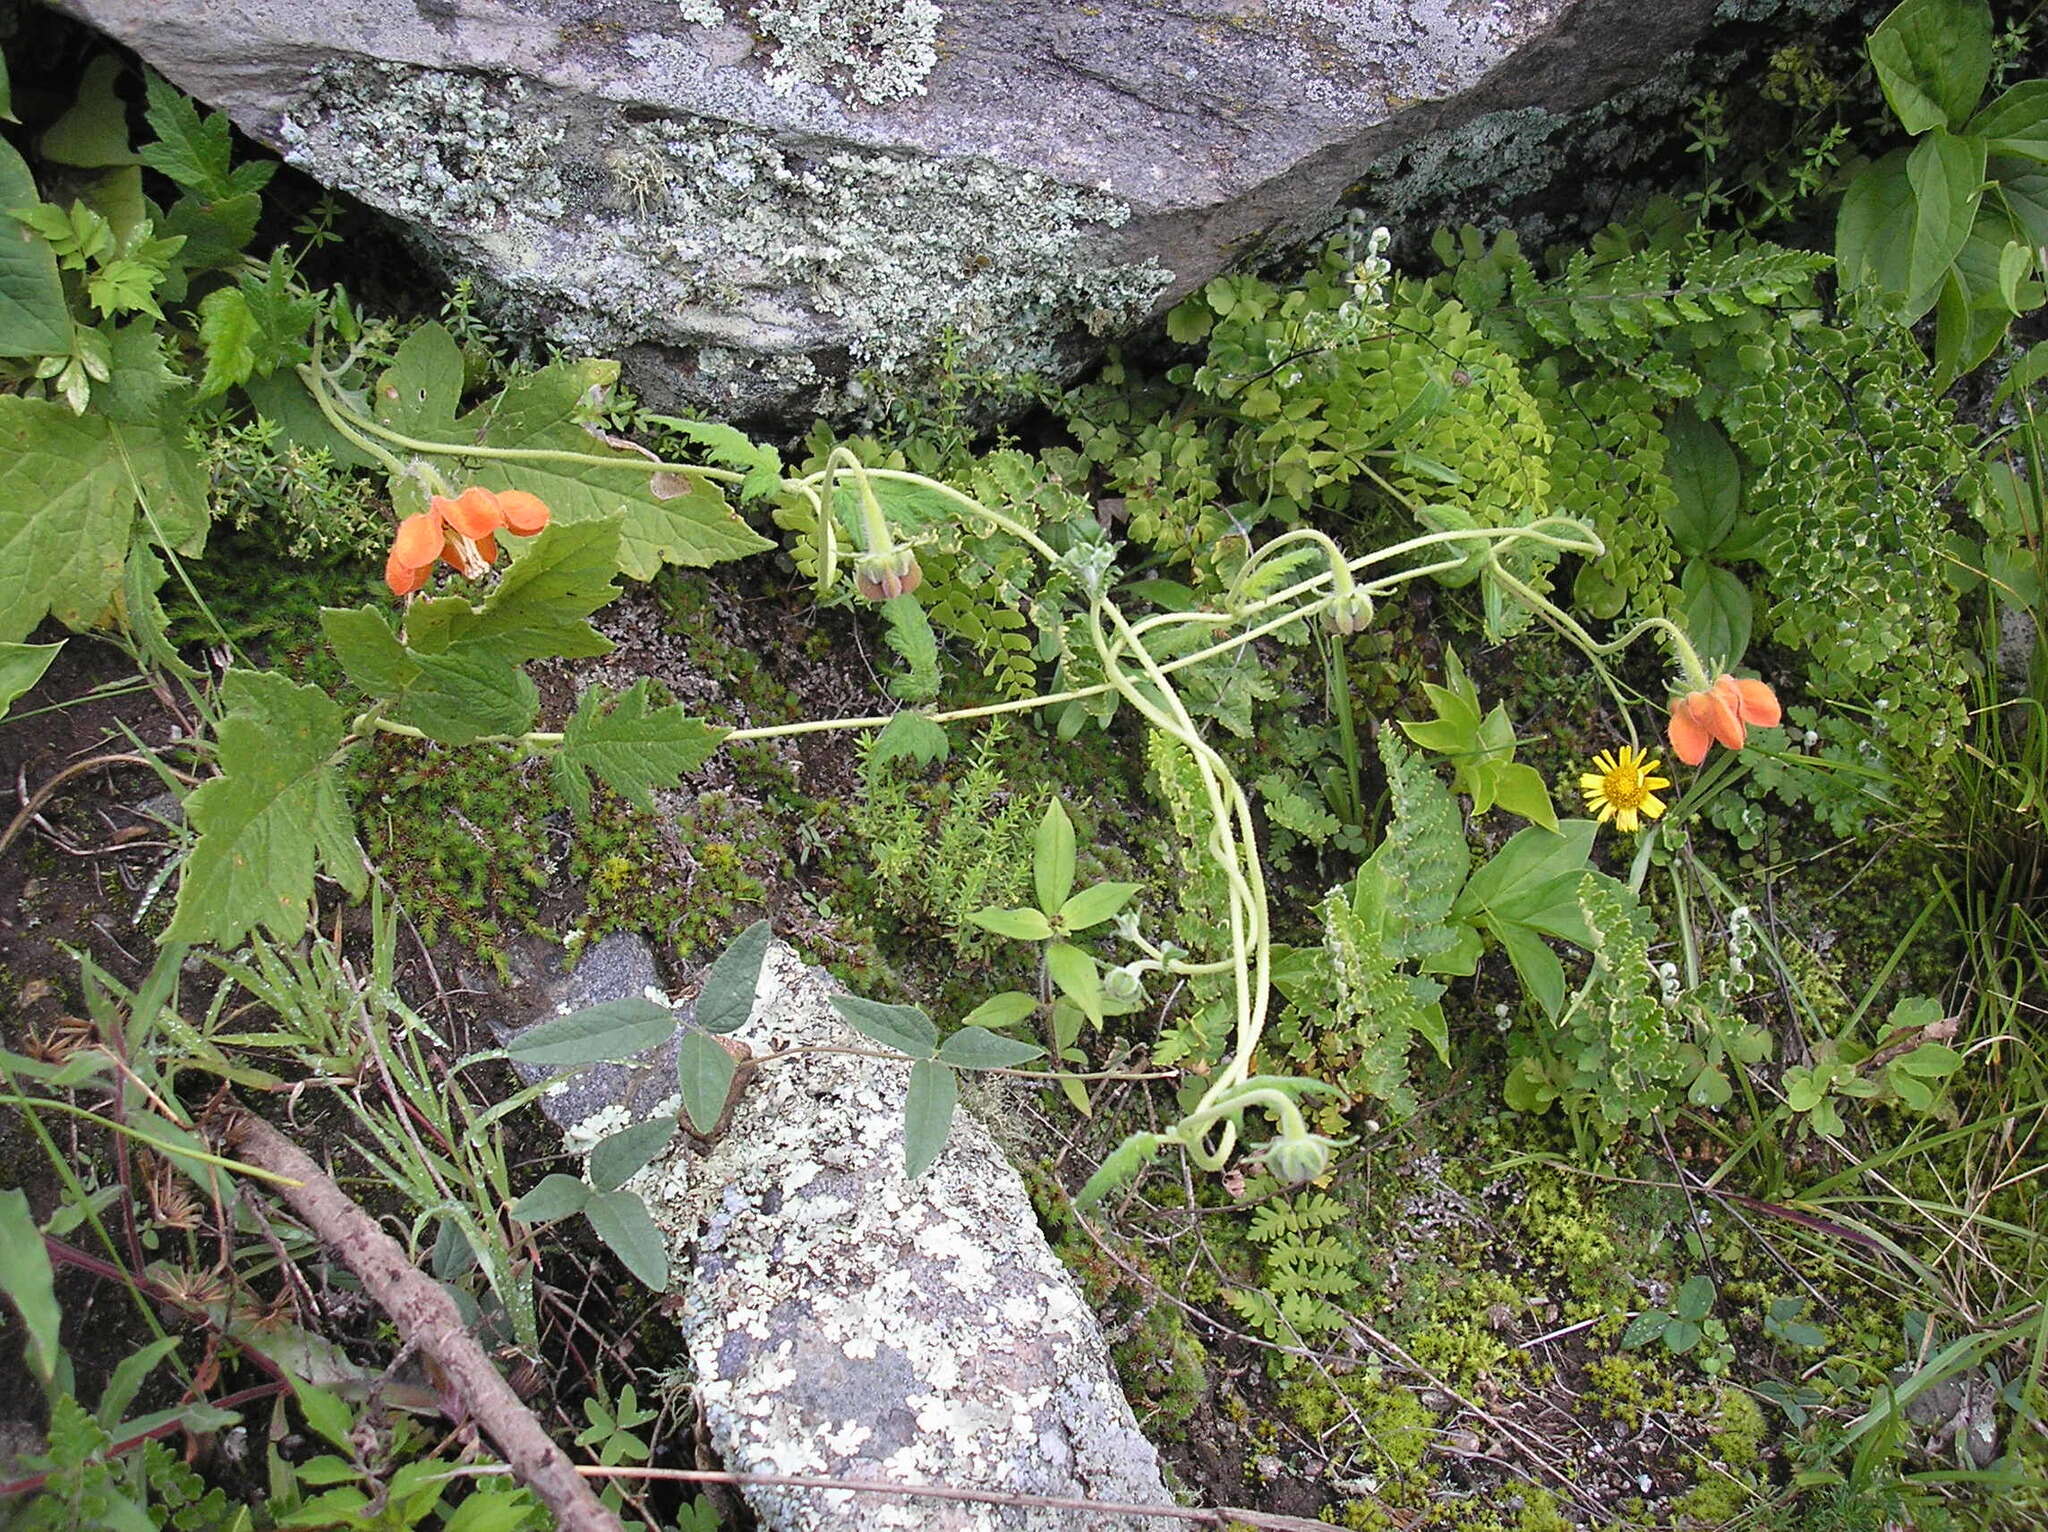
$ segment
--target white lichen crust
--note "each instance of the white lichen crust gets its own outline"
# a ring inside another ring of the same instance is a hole
[[[670,1236],[684,1329],[708,1429],[728,1468],[755,1473],[824,1475],[1169,1505],[1156,1460],[1115,1380],[1097,1322],[1040,1232],[1021,1181],[977,1123],[961,1113],[940,1160],[915,1184],[902,1175],[905,1065],[843,1054],[813,1054],[765,1066],[739,1105],[726,1136],[706,1154],[682,1146],[631,1181]],[[830,1528],[1124,1528],[1126,1517],[785,1488],[749,1492],[765,1523],[788,1532]],[[779,945],[768,962],[754,1019],[738,1034],[759,1053],[813,1044],[866,1046],[840,1022],[818,977]]]
[[[487,290],[521,322],[537,322],[560,344],[612,355],[644,342],[698,352],[700,391],[717,403],[721,352],[738,351],[752,370],[783,352],[791,384],[817,377],[810,359],[822,346],[841,346],[855,367],[886,373],[932,356],[942,335],[956,336],[959,363],[1009,375],[1059,367],[1058,337],[1081,328],[1101,334],[1139,319],[1172,277],[1152,264],[1101,263],[1088,254],[1130,211],[1118,198],[979,159],[936,159],[835,148],[684,114],[603,121],[556,111],[518,80],[351,60],[317,70],[303,110],[279,124],[288,159],[415,224],[424,242],[453,266],[490,272]]]

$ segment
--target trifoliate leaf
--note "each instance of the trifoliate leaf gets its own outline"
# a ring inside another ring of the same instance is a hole
[[[737,1070],[737,1060],[708,1032],[692,1030],[685,1032],[679,1042],[677,1054],[678,1087],[692,1127],[700,1137],[708,1137],[714,1132],[726,1106]]]
[[[645,678],[624,693],[609,695],[595,685],[584,693],[575,715],[568,721],[555,760],[556,784],[580,820],[589,814],[591,775],[647,812],[653,811],[652,789],[676,787],[684,775],[698,768],[712,753],[727,731],[706,725],[676,706],[652,707],[650,684]]]
[[[259,924],[283,940],[295,940],[305,927],[316,863],[353,895],[361,895],[367,880],[334,757],[347,729],[343,711],[318,686],[300,686],[275,673],[233,671],[220,688],[226,714],[217,730],[219,775],[201,785],[185,800],[186,817],[200,835],[183,868],[174,917],[164,940],[234,946]]]
[[[602,1061],[622,1061],[664,1042],[676,1032],[677,1018],[670,1008],[643,997],[632,997],[588,1007],[525,1029],[506,1046],[505,1054],[516,1063],[545,1068],[569,1068]]]

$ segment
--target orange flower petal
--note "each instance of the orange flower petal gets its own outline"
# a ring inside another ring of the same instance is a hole
[[[406,517],[399,525],[391,551],[391,560],[413,570],[430,568],[442,550],[445,536],[438,506],[445,503],[436,499],[436,509]]]
[[[1782,714],[1779,702],[1771,688],[1762,681],[1744,678],[1730,678],[1738,697],[1737,713],[1744,723],[1764,727],[1774,727],[1780,723]]]
[[[387,559],[385,571],[385,581],[396,596],[404,597],[423,587],[427,581],[431,565],[420,566],[408,565],[401,559],[398,551],[395,547]]]
[[[472,485],[452,501],[437,497],[433,503],[436,508],[442,510],[449,524],[473,540],[482,539],[506,524],[497,499],[491,491]]]
[[[1708,692],[1698,695],[1701,699],[1701,710],[1697,716],[1714,738],[1730,750],[1741,750],[1747,737],[1741,707],[1741,694],[1736,690],[1734,678],[1722,674]]]
[[[1676,757],[1688,766],[1698,766],[1703,762],[1711,746],[1712,738],[1705,726],[1694,718],[1694,704],[1699,694],[1678,699],[1672,706],[1667,738]]]
[[[487,534],[475,540],[476,549],[483,562],[487,565],[494,565],[497,555],[497,550],[494,538],[491,534]]]
[[[549,524],[551,513],[549,507],[536,496],[528,492],[513,490],[497,495],[497,503],[507,529],[517,535],[528,536],[539,532]]]

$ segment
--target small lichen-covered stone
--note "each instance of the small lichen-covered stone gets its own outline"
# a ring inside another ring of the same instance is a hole
[[[682,1145],[631,1180],[670,1237],[683,1327],[710,1436],[728,1467],[751,1473],[824,1475],[1170,1505],[1155,1456],[1117,1385],[1098,1323],[1040,1232],[1021,1181],[981,1127],[962,1112],[944,1154],[917,1183],[903,1178],[902,1116],[907,1066],[852,1054],[816,1053],[766,1064],[739,1105],[727,1135],[704,1156]],[[765,1522],[785,1532],[832,1528],[1122,1529],[1124,1517],[796,1489],[749,1492]],[[805,1046],[867,1046],[840,1022],[820,978],[779,945],[772,952],[745,1039],[757,1054]]]

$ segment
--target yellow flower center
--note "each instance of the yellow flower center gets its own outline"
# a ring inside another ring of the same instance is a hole
[[[1618,811],[1638,810],[1648,795],[1641,773],[1631,765],[1621,765],[1603,775],[1601,792],[1604,799]]]

